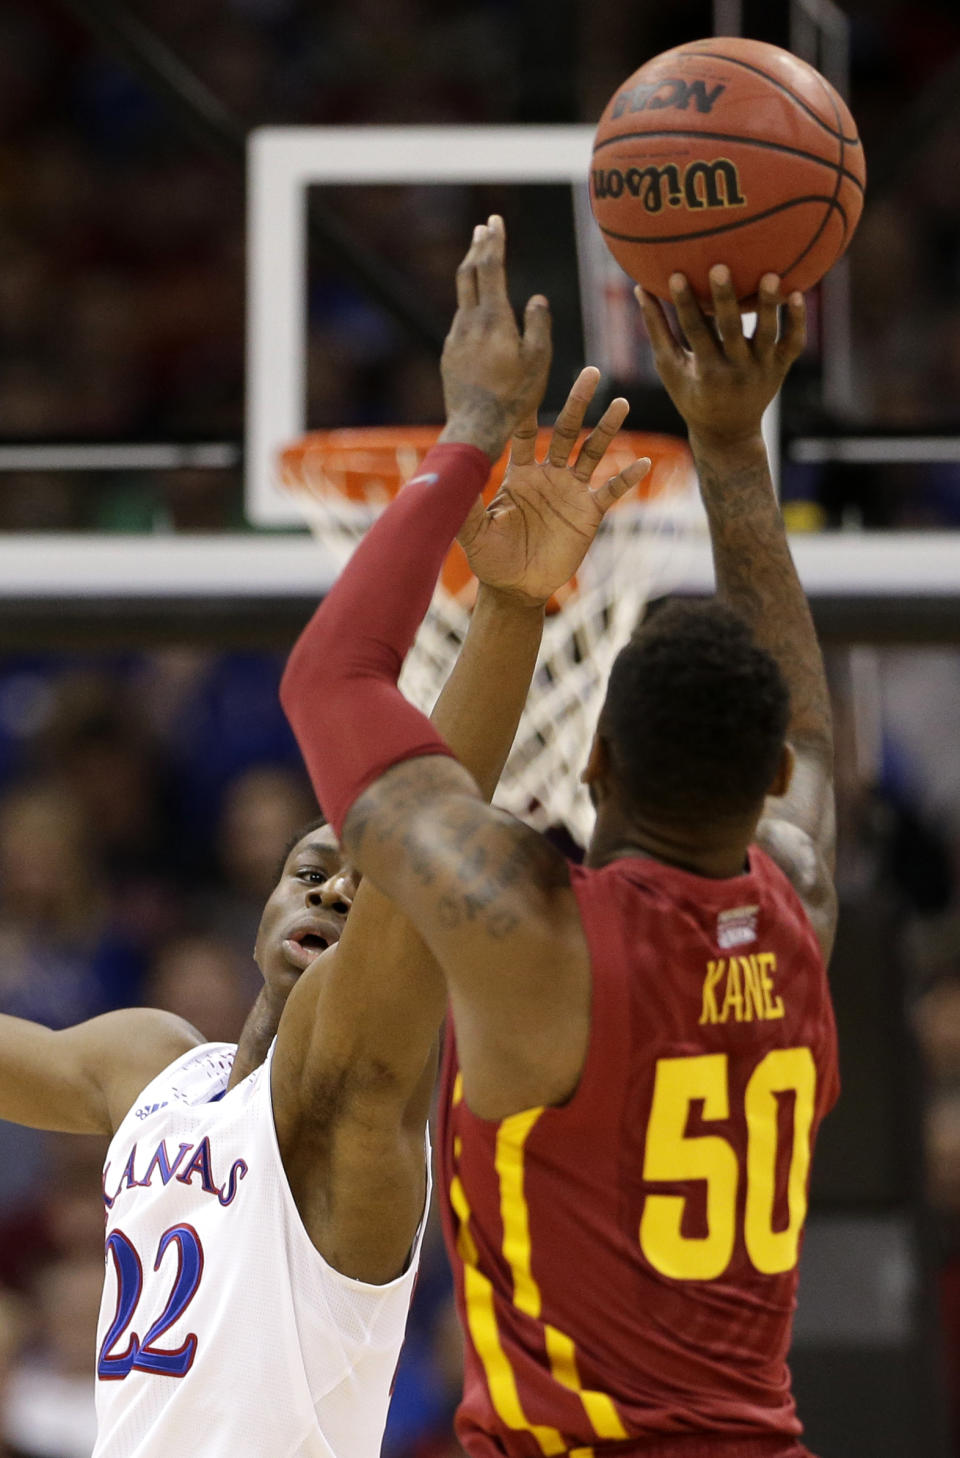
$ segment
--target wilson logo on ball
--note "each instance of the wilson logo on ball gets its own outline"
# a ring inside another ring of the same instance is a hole
[[[695,161],[682,168],[672,163],[661,166],[618,168],[595,168],[592,172],[593,193],[597,199],[618,198],[625,196],[638,199],[648,213],[655,214],[662,211],[666,202],[672,208],[685,207],[690,210],[721,209],[746,206],[747,199],[741,188],[737,167],[727,159],[719,159],[711,162]]]
[[[718,262],[730,266],[736,297],[749,309],[765,272],[778,273],[784,295],[812,287],[845,250],[857,226],[864,200],[865,164],[856,125],[842,98],[823,76],[799,57],[767,43],[729,36],[713,36],[685,43],[651,59],[618,84],[601,116],[594,140],[589,201],[612,258],[648,293],[669,300],[671,274],[683,271],[699,299],[710,308],[709,269]]]
[[[612,108],[611,117],[617,118],[628,112],[634,113],[647,110],[672,109],[687,110],[692,100],[698,113],[709,114],[718,98],[726,89],[725,83],[718,83],[708,90],[706,81],[701,80],[687,81],[681,78],[667,78],[653,83],[639,84],[618,94]]]

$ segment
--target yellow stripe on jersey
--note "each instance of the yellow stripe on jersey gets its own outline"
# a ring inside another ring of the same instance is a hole
[[[606,1393],[582,1388],[576,1358],[576,1350],[573,1341],[563,1333],[546,1323],[544,1327],[546,1348],[551,1364],[552,1374],[558,1383],[579,1395],[586,1414],[598,1437],[608,1439],[626,1439],[628,1435],[613,1401]]]
[[[502,1250],[513,1280],[514,1304],[521,1312],[539,1320],[541,1312],[541,1298],[539,1288],[531,1273],[531,1247],[528,1210],[524,1189],[524,1166],[523,1157],[525,1141],[542,1112],[542,1108],[535,1108],[502,1120],[498,1130],[496,1144],[495,1165],[499,1181],[501,1218],[503,1231]]]
[[[524,1413],[511,1364],[500,1342],[491,1284],[478,1268],[478,1250],[468,1227],[471,1210],[461,1181],[456,1175],[450,1185],[450,1201],[459,1223],[457,1243],[464,1270],[464,1294],[471,1339],[484,1368],[494,1408],[508,1428],[531,1432],[545,1455],[568,1454],[568,1458],[595,1458],[591,1447],[568,1450],[557,1429],[531,1424]],[[529,1213],[524,1184],[524,1152],[527,1139],[543,1111],[541,1106],[504,1119],[498,1128],[495,1153],[503,1234],[502,1251],[513,1282],[513,1304],[519,1310],[540,1322],[542,1305],[540,1290],[532,1272]],[[578,1396],[597,1438],[622,1440],[629,1436],[609,1395],[582,1387],[573,1340],[545,1321],[542,1326],[554,1381]],[[463,1098],[462,1074],[457,1073],[451,1101],[457,1105]],[[459,1161],[462,1141],[455,1138],[454,1156]]]
[[[524,1411],[516,1384],[515,1375],[499,1339],[492,1284],[477,1268],[478,1254],[475,1242],[469,1231],[470,1207],[460,1179],[455,1176],[450,1185],[451,1204],[459,1222],[457,1245],[463,1265],[464,1293],[468,1327],[473,1344],[484,1368],[493,1406],[501,1420],[512,1430],[531,1432],[546,1458],[567,1453],[567,1444],[556,1429],[530,1423]]]
[[[526,1142],[543,1109],[537,1108],[506,1118],[500,1125],[497,1136],[495,1163],[499,1181],[503,1238],[502,1251],[513,1278],[514,1302],[517,1309],[539,1320],[542,1308],[541,1294],[531,1268],[531,1244],[528,1207],[524,1188],[524,1154]],[[578,1396],[597,1437],[622,1439],[628,1436],[611,1398],[606,1393],[582,1389],[573,1340],[545,1321],[543,1327],[546,1347],[554,1380]]]

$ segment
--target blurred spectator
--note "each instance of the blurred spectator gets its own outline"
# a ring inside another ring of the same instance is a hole
[[[219,863],[227,881],[240,896],[262,903],[273,888],[289,840],[301,824],[315,816],[316,810],[303,777],[281,767],[263,766],[252,768],[240,776],[229,786],[224,799],[217,840]]]
[[[96,1436],[93,1375],[95,1358],[95,1334],[104,1275],[102,1258],[87,1257],[55,1260],[37,1275],[31,1297],[31,1311],[35,1323],[34,1340],[14,1367],[9,1379],[4,1421],[7,1438],[19,1449],[35,1458],[89,1458]]]
[[[161,505],[163,518],[171,529],[195,532],[230,531],[244,528],[245,522],[240,482],[235,472],[193,469],[168,473],[164,478]]]
[[[53,689],[48,715],[32,745],[32,760],[48,767],[69,790],[84,815],[91,850],[102,869],[109,892],[112,920],[132,946],[147,953],[178,925],[175,881],[179,874],[178,797],[171,772],[162,755],[159,732],[150,722],[127,663],[112,663],[62,672]],[[118,999],[128,1001],[133,990]]]
[[[107,1142],[98,1136],[34,1135],[43,1152],[42,1181],[0,1226],[0,1429],[13,1453],[47,1458],[88,1458],[92,1447],[93,1387],[96,1324],[103,1279],[103,1210],[100,1176]],[[16,1363],[8,1384],[2,1378],[10,1363],[4,1356],[7,1308],[21,1313]],[[11,1304],[10,1286],[21,1295],[22,1305]],[[7,1450],[0,1447],[0,1458],[7,1458]]]
[[[913,1017],[914,1027],[927,1076],[935,1086],[950,1086],[960,1090],[960,957],[955,973],[942,977],[921,996],[914,1008]],[[956,1175],[960,1179],[960,1163]]]
[[[102,1258],[104,1218],[101,1186],[107,1140],[99,1136],[29,1132],[40,1154],[39,1171],[33,1186],[3,1213],[0,1219],[0,1289],[10,1289],[20,1294],[28,1294],[40,1269],[53,1260]]]
[[[207,1041],[237,1042],[244,1023],[262,983],[250,954],[243,958],[230,941],[208,934],[181,937],[161,947],[145,985],[143,1004],[169,1011],[183,1018],[201,1033]]]
[[[9,791],[0,802],[0,1010],[57,1027],[65,1027],[131,999],[138,988],[143,969],[142,958],[111,917],[108,887],[91,847],[92,835],[78,802],[63,785],[49,779]]]
[[[243,407],[244,221],[241,168],[207,152],[138,77],[50,6],[7,0],[0,35],[0,431],[9,436],[241,435]],[[536,8],[486,0],[333,3],[318,10],[303,0],[209,0],[189,6],[142,1],[137,12],[243,123],[381,123],[593,120],[624,75],[651,55],[704,29],[710,12],[704,0],[685,0],[654,11],[597,0],[570,6],[572,24],[545,46]],[[878,177],[853,249],[855,392],[850,409],[859,422],[918,428],[955,423],[960,373],[960,283],[956,261],[960,222],[960,122],[945,107],[918,142],[916,155],[897,162],[890,122],[891,94],[910,111],[960,56],[960,24],[946,0],[911,5],[852,0],[852,107]],[[310,295],[310,420],[321,426],[437,416],[436,382],[401,329],[318,250]],[[0,495],[0,528],[107,526],[209,530],[238,523],[239,476],[184,472],[177,480],[150,475],[98,484],[70,475],[33,493],[23,476]],[[447,310],[450,275],[472,204],[466,189],[338,188],[332,209],[406,279],[426,316]],[[916,525],[958,518],[960,476],[941,468],[930,492],[910,474],[881,472],[884,520]]]
[[[933,1217],[945,1379],[952,1417],[955,1452],[960,1453],[960,913],[955,908],[940,917],[917,922],[908,928],[905,945],[918,991],[910,1011],[926,1088],[926,1102],[923,1114],[923,1140],[924,1200]]]
[[[224,940],[242,958],[250,960],[264,904],[275,884],[286,851],[298,829],[316,816],[316,806],[303,776],[282,766],[254,766],[237,777],[225,790],[215,841],[217,883],[205,887],[193,902],[196,922]]]
[[[8,473],[3,479],[0,497],[0,532],[75,531],[86,525],[83,511],[84,503],[74,483],[67,476],[41,472]],[[4,414],[4,382],[0,378],[0,418],[12,419]]]
[[[925,1145],[927,1188],[927,1198],[931,1207],[943,1218],[945,1226],[951,1231],[954,1254],[960,1254],[956,1241],[960,1231],[960,1089],[944,1089],[936,1092],[928,1102],[925,1121]]]
[[[279,703],[277,690],[284,660],[280,654],[249,651],[226,654],[177,653],[168,651],[146,667],[139,690],[152,698],[179,786],[181,853],[183,867],[191,863],[209,873],[208,857],[216,826],[221,823],[223,796],[236,778],[265,765],[291,771],[303,780],[300,755]],[[306,820],[315,816],[312,798]]]
[[[13,1447],[7,1430],[7,1415],[10,1404],[11,1375],[18,1360],[27,1333],[27,1319],[25,1307],[21,1300],[4,1291],[0,1291],[0,1458],[26,1458],[25,1450]]]

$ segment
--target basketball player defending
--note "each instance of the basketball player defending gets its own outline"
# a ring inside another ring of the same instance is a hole
[[[662,379],[687,423],[711,530],[719,596],[712,603],[667,605],[639,630],[617,657],[584,773],[598,813],[584,868],[569,865],[544,838],[482,802],[471,776],[395,689],[396,673],[451,537],[476,510],[475,495],[519,408],[530,409],[544,374],[529,339],[542,330],[545,301],[534,304],[520,338],[506,294],[502,223],[494,217],[478,235],[443,358],[448,452],[380,518],[302,638],[288,670],[287,700],[313,695],[324,756],[310,759],[316,785],[354,863],[409,914],[438,960],[450,992],[455,1045],[448,1050],[441,1158],[446,1231],[468,1343],[465,1393],[456,1427],[474,1458],[630,1454],[669,1458],[798,1458],[804,1454],[786,1366],[813,1139],[838,1090],[835,1031],[824,969],[834,934],[831,722],[821,657],[771,487],[760,417],[804,344],[803,298],[791,295],[778,334],[779,281],[762,280],[755,338],[746,340],[727,268],[712,270],[713,324],[679,275],[672,291],[688,349],[676,342],[657,303],[641,300]]]
[[[141,1009],[118,1012],[61,1032],[0,1016],[0,1117],[45,1129],[112,1134],[104,1171],[107,1273],[97,1341],[98,1458],[377,1458],[416,1271],[429,1182],[425,1141],[438,1031],[447,1000],[443,981],[409,922],[369,884],[361,887],[345,926],[356,883],[326,825],[300,837],[263,912],[255,953],[265,984],[237,1047],[209,1043],[171,1014]],[[613,401],[571,465],[566,465],[600,376],[586,369],[577,381],[557,424],[549,466],[533,460],[535,390],[525,400],[505,490],[540,492],[540,499],[585,505],[576,532],[527,521],[537,555],[536,572],[522,568],[513,594],[498,588],[498,563],[480,538],[470,557],[484,582],[465,646],[433,719],[488,793],[492,791],[513,737],[538,651],[545,600],[579,562],[605,507],[643,475],[649,463],[636,462],[594,494],[589,477],[626,416],[626,401]],[[514,519],[500,509],[490,540],[509,545]],[[307,721],[321,707],[304,702]]]

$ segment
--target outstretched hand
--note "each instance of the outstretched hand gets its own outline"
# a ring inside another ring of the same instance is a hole
[[[478,499],[458,538],[479,581],[529,604],[542,605],[575,575],[607,509],[648,473],[651,464],[648,457],[636,460],[594,489],[590,483],[594,471],[623,424],[630,407],[624,398],[613,400],[570,464],[570,458],[582,429],[585,413],[596,391],[601,374],[591,366],[580,372],[556,421],[546,460],[536,461],[537,418],[534,411],[515,429],[507,472],[499,492],[487,508]]]
[[[764,274],[759,286],[756,329],[752,340],[744,335],[740,308],[727,266],[715,265],[709,275],[714,313],[713,322],[705,316],[685,276],[677,273],[670,278],[671,295],[688,348],[677,341],[658,300],[637,289],[658,372],[675,406],[687,423],[692,443],[712,448],[741,445],[759,436],[763,413],[777,393],[789,369],[805,346],[805,312],[802,294],[792,293],[787,301],[782,333],[779,327],[780,281],[776,274]]]
[[[518,424],[538,408],[544,393],[551,360],[551,327],[549,305],[543,295],[535,295],[527,302],[521,336],[507,291],[505,264],[505,231],[502,218],[493,214],[485,225],[476,226],[469,251],[457,271],[457,311],[444,346],[441,367],[447,422],[439,440],[477,445],[494,460],[499,457]]]

